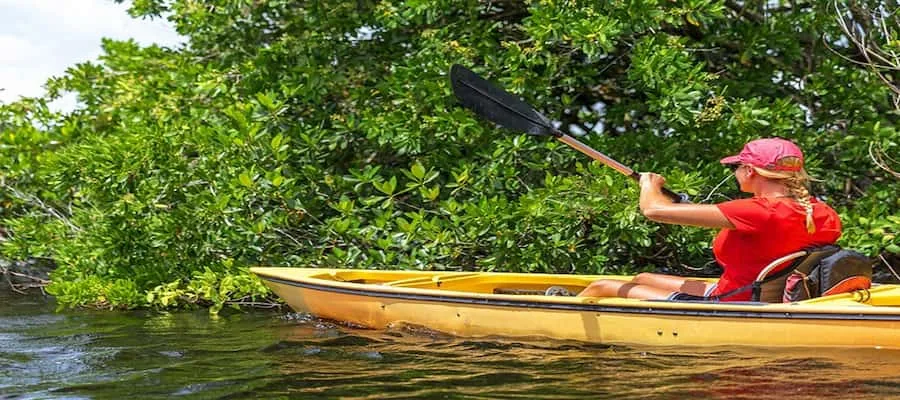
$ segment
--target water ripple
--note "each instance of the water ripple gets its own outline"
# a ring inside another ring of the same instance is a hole
[[[395,326],[385,331],[364,330],[299,314],[225,312],[220,318],[212,318],[203,310],[175,313],[133,312],[129,313],[53,312],[53,304],[32,300],[27,307],[0,311],[0,399],[157,399],[174,397],[196,399],[256,399],[289,398],[318,399],[581,399],[673,399],[696,398],[727,399],[802,399],[835,398],[877,399],[900,396],[900,352],[869,349],[848,351],[785,349],[632,348],[535,339],[513,340],[498,338],[460,339],[415,326]]]

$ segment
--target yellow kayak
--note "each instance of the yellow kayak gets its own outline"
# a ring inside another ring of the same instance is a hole
[[[900,285],[876,285],[869,289],[786,304],[644,300],[546,295],[548,288],[576,293],[596,279],[630,279],[630,276],[602,276],[467,272],[397,271],[261,267],[250,269],[295,311],[375,329],[406,325],[418,326],[461,337],[549,338],[607,344],[718,346],[866,347],[900,349]]]

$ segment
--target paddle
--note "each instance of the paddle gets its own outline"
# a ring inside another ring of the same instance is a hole
[[[456,64],[451,67],[450,75],[451,83],[455,95],[463,106],[473,111],[480,116],[503,127],[535,136],[551,136],[600,162],[637,181],[640,181],[640,174],[628,167],[553,127],[548,119],[528,104],[509,93],[495,86],[465,67]],[[688,197],[684,194],[678,194],[664,187],[661,192],[677,203],[688,203]]]

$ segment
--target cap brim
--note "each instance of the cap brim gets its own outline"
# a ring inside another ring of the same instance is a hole
[[[738,164],[742,161],[740,161],[740,156],[738,155],[734,155],[732,156],[726,157],[720,160],[720,163],[724,165],[733,164]]]

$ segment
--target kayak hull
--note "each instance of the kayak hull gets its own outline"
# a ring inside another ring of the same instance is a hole
[[[604,298],[501,294],[515,288],[520,292],[538,292],[539,288],[556,285],[576,290],[599,278],[629,278],[617,277],[529,274],[374,271],[286,268],[253,268],[254,272],[294,310],[374,329],[406,325],[419,326],[460,337],[548,338],[606,344],[632,344],[662,346],[795,346],[900,348],[900,307],[888,304],[900,295],[900,288],[890,285],[874,288],[868,293],[854,293],[792,304],[685,302]]]

